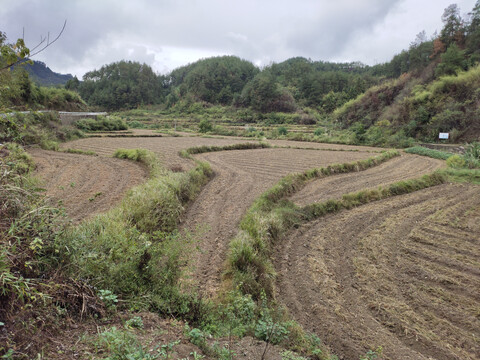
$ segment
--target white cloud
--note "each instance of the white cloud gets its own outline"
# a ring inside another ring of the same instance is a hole
[[[59,41],[37,58],[47,63],[54,71],[82,76],[86,72],[111,62],[124,59],[145,62],[159,72],[165,72],[198,59],[216,55],[235,55],[261,65],[282,61],[295,56],[303,56],[315,60],[360,61],[371,64],[388,60],[396,53],[406,48],[418,32],[425,29],[429,35],[436,29],[441,30],[441,15],[452,0],[267,0],[260,1],[254,0],[138,0],[134,2],[129,0],[17,0],[2,5],[0,12],[1,31],[5,31],[11,40],[20,37],[25,26],[27,44],[35,43],[40,34],[53,33],[68,19],[67,29]],[[462,0],[457,2],[465,14],[473,8],[475,0]]]

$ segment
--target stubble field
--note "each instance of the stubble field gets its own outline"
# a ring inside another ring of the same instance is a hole
[[[480,239],[480,187],[472,185],[442,185],[434,188],[370,204],[311,222],[291,233],[275,250],[275,264],[277,272],[277,298],[306,329],[315,333],[336,353],[347,359],[356,359],[369,349],[382,346],[386,359],[479,359],[480,314]],[[288,173],[373,157],[378,149],[281,141],[272,141],[272,145],[298,147],[305,149],[281,148],[226,151],[195,155],[198,159],[209,162],[215,175],[185,212],[179,229],[197,234],[199,251],[192,262],[192,280],[205,296],[214,296],[219,288],[230,241],[237,231],[242,216],[257,197]],[[159,137],[155,138],[89,138],[67,143],[65,147],[95,151],[99,157],[38,151],[31,152],[38,165],[38,174],[46,180],[47,194],[55,201],[62,199],[68,213],[76,220],[115,205],[128,188],[146,179],[147,175],[142,166],[110,158],[117,148],[144,148],[154,151],[168,168],[178,171],[190,169],[194,163],[177,155],[180,150],[195,146],[245,143],[245,140],[195,137]],[[300,205],[341,197],[345,193],[421,176],[443,166],[444,162],[414,155],[404,154],[363,172],[332,176],[312,182],[290,199]],[[73,178],[78,191],[75,196],[67,196],[68,180]],[[111,192],[115,194],[99,206],[100,201]],[[52,181],[56,172],[63,181]],[[92,194],[103,194],[91,200]]]

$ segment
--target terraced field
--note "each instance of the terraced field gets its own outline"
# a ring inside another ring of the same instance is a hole
[[[472,185],[443,185],[415,193],[385,200],[326,217],[303,226],[292,233],[275,250],[275,264],[278,274],[277,297],[303,326],[316,334],[343,359],[357,359],[369,349],[382,346],[386,359],[480,359],[480,187]],[[304,149],[282,148],[226,151],[196,155],[198,159],[209,162],[215,175],[185,212],[180,227],[183,232],[192,232],[198,240],[199,251],[192,265],[192,281],[205,296],[214,296],[220,285],[230,239],[235,235],[240,220],[254,199],[288,173],[339,163],[349,162],[374,156],[379,149],[283,141],[271,141],[273,145],[297,147]],[[136,164],[109,158],[117,148],[144,148],[154,151],[167,167],[178,171],[190,169],[194,162],[179,157],[178,151],[194,146],[245,143],[245,139],[233,139],[190,137],[147,137],[143,138],[87,138],[68,143],[63,147],[96,151],[98,157],[36,151],[31,152],[39,165],[39,174],[47,180],[48,193],[55,201],[62,199],[70,215],[78,221],[90,212],[104,211],[119,199],[127,188],[146,179],[144,169]],[[443,166],[444,162],[414,155],[404,154],[378,166],[358,173],[337,175],[313,181],[290,199],[300,205],[340,197],[345,193],[421,176]],[[62,191],[67,187],[55,181],[55,172],[64,183],[76,171],[77,175],[71,180],[78,190],[77,195],[70,198]],[[111,191],[116,200],[108,201],[101,206],[99,200]],[[82,210],[76,213],[75,203],[82,203]],[[101,196],[90,201],[91,196],[101,192]]]
[[[103,158],[85,155],[56,152],[30,148],[29,153],[33,156],[36,166],[36,173],[43,181],[42,187],[46,188],[46,196],[50,199],[50,203],[55,206],[59,204],[64,207],[67,214],[74,222],[78,222],[87,217],[107,210],[119,203],[128,189],[145,181],[148,175],[146,170],[138,164],[113,158]]]
[[[312,181],[306,185],[303,189],[292,196],[291,200],[297,204],[302,206],[315,202],[338,198],[345,194],[363,189],[368,189],[386,185],[399,181],[411,179],[436,170],[446,165],[443,161],[416,155],[402,154],[401,156],[392,159],[384,163],[357,174],[341,174]]]
[[[478,359],[480,355],[480,319],[479,315],[480,293],[480,187],[472,185],[443,185],[437,187],[371,204],[312,222],[291,233],[276,254],[276,265],[278,273],[278,297],[302,325],[317,334],[338,353],[349,359],[356,359],[371,348],[382,346],[387,359]]]
[[[185,222],[182,226],[183,230],[195,231],[196,228],[203,228],[199,244],[201,251],[197,259],[193,276],[201,291],[208,295],[213,295],[220,284],[223,263],[226,258],[229,241],[235,235],[239,221],[254,199],[274,184],[282,177],[289,173],[339,162],[348,162],[369,157],[371,153],[359,152],[325,151],[292,149],[263,149],[261,150],[244,150],[202,154],[196,157],[210,163],[216,175],[201,193],[199,197],[186,213]]]

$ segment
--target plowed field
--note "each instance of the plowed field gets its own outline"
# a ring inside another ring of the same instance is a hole
[[[480,195],[480,187],[472,185],[443,185],[437,187],[371,204],[320,219],[302,227],[290,234],[276,256],[276,265],[278,273],[278,297],[302,325],[317,334],[339,354],[344,355],[346,359],[357,359],[369,349],[382,346],[387,359],[480,359]]]
[[[128,189],[143,182],[147,175],[146,170],[138,164],[128,161],[111,158],[97,157],[85,155],[56,152],[30,148],[29,153],[33,156],[36,166],[36,173],[43,181],[43,186],[46,190],[46,195],[54,206],[60,201],[72,221],[77,222],[91,215],[108,210],[120,201]]]
[[[263,149],[259,150],[247,150],[219,152],[202,154],[197,157],[210,163],[216,175],[204,189],[199,197],[186,213],[183,229],[193,231],[197,228],[203,228],[199,244],[201,251],[197,258],[195,270],[193,276],[202,291],[209,295],[213,294],[220,284],[220,280],[224,262],[226,258],[229,241],[235,235],[239,221],[254,199],[288,173],[326,165],[339,162],[348,162],[372,156],[372,154],[363,152],[321,151],[313,150],[286,149]]]
[[[430,173],[439,168],[446,165],[444,161],[429,158],[416,155],[402,154],[401,156],[392,159],[380,165],[355,174],[341,174],[315,180],[309,183],[300,191],[290,198],[298,205],[306,205],[314,202],[327,200],[341,197],[344,194],[370,188],[374,188],[399,181],[418,177],[424,174]]]
[[[315,333],[343,359],[357,359],[370,349],[382,346],[387,359],[480,359],[480,187],[472,185],[443,185],[434,188],[369,204],[352,210],[329,216],[303,226],[291,233],[276,249],[275,264],[278,274],[278,298],[305,328]],[[194,233],[198,240],[199,251],[193,263],[192,280],[203,294],[211,297],[219,287],[229,242],[236,232],[241,218],[254,199],[288,173],[331,164],[349,162],[373,156],[380,149],[281,141],[274,141],[274,145],[301,147],[306,149],[268,149],[229,151],[201,154],[197,158],[209,162],[215,174],[183,216],[180,230]],[[67,143],[64,147],[96,151],[100,156],[96,157],[34,150],[33,154],[52,201],[62,200],[72,218],[77,221],[92,213],[106,210],[122,197],[127,188],[144,180],[146,175],[143,167],[130,162],[109,158],[117,148],[144,148],[154,151],[168,168],[190,170],[194,163],[178,156],[179,150],[202,145],[225,145],[247,142],[243,139],[187,137],[91,138]],[[300,205],[339,197],[346,193],[416,177],[441,167],[444,162],[413,155],[404,154],[381,165],[359,173],[337,175],[313,181],[291,199]]]

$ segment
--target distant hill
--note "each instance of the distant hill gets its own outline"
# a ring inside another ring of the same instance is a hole
[[[44,86],[61,85],[65,85],[67,81],[74,77],[70,74],[60,74],[53,71],[44,63],[40,61],[33,61],[32,65],[28,64],[24,65],[32,80],[38,85]]]

